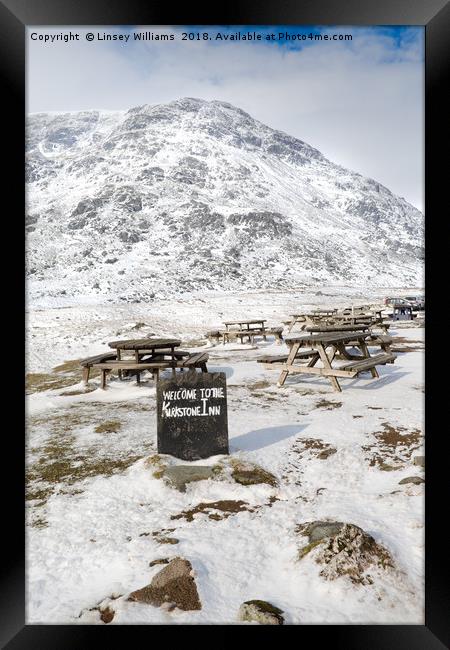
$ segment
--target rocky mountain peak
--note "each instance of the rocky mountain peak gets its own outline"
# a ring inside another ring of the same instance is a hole
[[[196,291],[294,287],[303,284],[341,283],[392,286],[421,285],[423,218],[420,212],[377,182],[328,161],[317,149],[283,132],[272,129],[230,103],[186,97],[164,104],[138,106],[125,111],[91,111],[30,115],[27,124],[27,231],[29,287],[33,302],[57,304],[84,301],[148,300],[154,295],[164,296]]]

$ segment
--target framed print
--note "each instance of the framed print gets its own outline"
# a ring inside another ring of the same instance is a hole
[[[86,646],[98,625],[135,633],[150,624],[178,628],[218,625],[234,631],[267,624],[298,627],[341,648],[444,648],[448,642],[448,595],[439,547],[445,452],[441,425],[427,423],[445,402],[439,373],[445,363],[445,317],[428,318],[425,354],[425,283],[432,311],[445,308],[445,298],[438,284],[445,245],[436,226],[446,181],[436,153],[442,150],[447,111],[444,77],[448,64],[448,4],[437,2],[283,4],[264,2],[203,9],[185,5],[179,13],[158,4],[22,2],[2,1],[2,74],[5,91],[8,216],[25,236],[25,437],[5,436],[9,472],[4,501],[16,517],[3,587],[2,641],[6,648]],[[8,303],[20,302],[22,286],[7,282]]]

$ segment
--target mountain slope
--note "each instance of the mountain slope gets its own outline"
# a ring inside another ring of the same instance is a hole
[[[28,289],[32,304],[142,300],[200,290],[288,288],[305,284],[339,284],[390,286],[420,286],[423,261],[423,214],[377,182],[330,162],[321,153],[304,142],[263,125],[238,108],[222,102],[185,98],[167,104],[138,106],[125,112],[89,112],[30,115],[27,125],[27,211]]]

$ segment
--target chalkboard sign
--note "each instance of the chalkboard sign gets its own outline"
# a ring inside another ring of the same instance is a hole
[[[228,454],[227,398],[226,393],[226,377],[224,373],[199,373],[190,371],[186,373],[180,373],[170,379],[157,381],[157,427],[158,453],[170,454],[178,458],[190,461],[209,457],[218,454]]]

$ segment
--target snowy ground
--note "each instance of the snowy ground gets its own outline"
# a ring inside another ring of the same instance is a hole
[[[108,605],[115,613],[112,623],[234,623],[240,603],[252,599],[265,599],[283,610],[286,623],[423,623],[424,531],[424,485],[398,485],[404,477],[423,476],[423,470],[413,464],[413,456],[423,454],[423,382],[424,328],[406,322],[390,327],[400,351],[395,364],[381,367],[379,380],[365,374],[354,380],[342,380],[343,393],[334,393],[326,379],[289,377],[283,389],[276,386],[278,372],[255,361],[264,353],[281,353],[285,348],[269,341],[255,347],[237,344],[210,348],[209,370],[227,373],[230,456],[256,463],[276,476],[279,486],[264,484],[244,486],[229,480],[208,480],[189,484],[183,494],[153,475],[145,459],[156,453],[155,387],[150,379],[137,386],[134,381],[110,381],[106,392],[98,388],[98,376],[91,380],[93,391],[83,394],[77,364],[69,361],[104,350],[109,339],[154,333],[180,336],[198,351],[203,331],[229,318],[266,316],[272,325],[304,307],[376,301],[377,296],[346,295],[344,289],[331,295],[261,294],[209,298],[202,312],[197,301],[179,303],[176,314],[171,303],[156,306],[84,307],[29,312],[28,325],[28,378],[27,623],[101,623],[99,608]],[[392,554],[396,572],[380,572],[373,585],[353,585],[345,576],[329,582],[319,576],[319,566],[309,557],[297,559],[303,541],[294,530],[299,523],[327,519],[348,522],[361,527]],[[148,565],[155,559],[180,556],[191,561],[203,609],[194,612],[170,611],[126,600],[129,593],[148,584],[161,567]],[[219,519],[200,512],[192,517],[171,518],[207,502],[244,501],[247,509]],[[222,459],[218,457],[195,463],[208,466]],[[137,330],[131,329],[139,322],[146,323]]]

